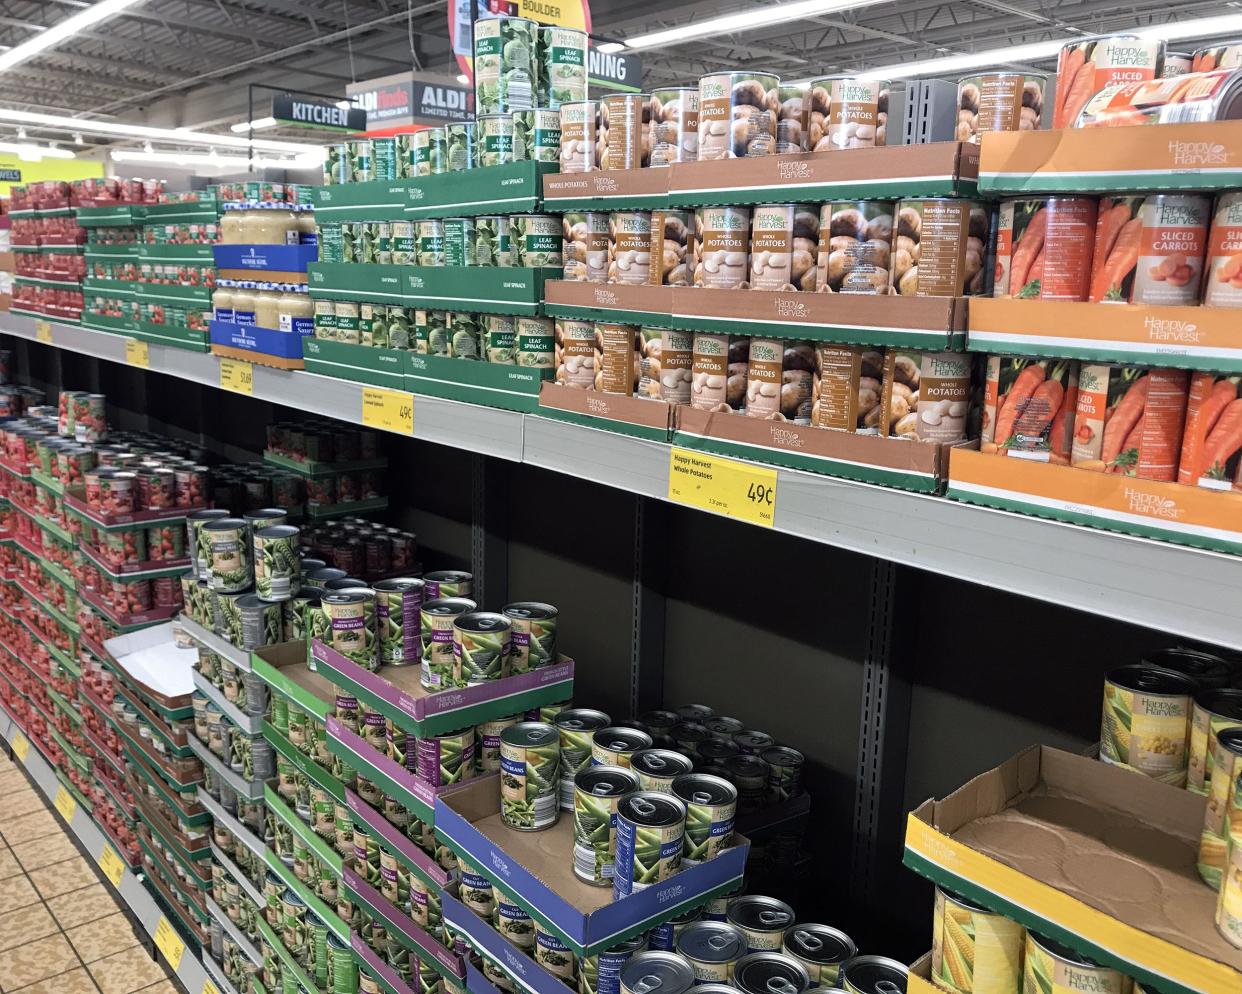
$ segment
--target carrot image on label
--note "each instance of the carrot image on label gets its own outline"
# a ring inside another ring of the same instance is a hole
[[[1064,464],[1069,462],[1070,438],[1066,427],[1073,424],[1072,407],[1077,398],[1077,363],[1070,360],[1035,359],[992,356],[988,359],[984,398],[984,420],[980,446],[982,452],[1004,455],[1014,453],[1047,454],[1049,460]]]
[[[1086,52],[1080,44],[1062,50],[1058,68],[1052,128],[1065,128],[1065,110],[1069,95],[1080,71],[1083,67],[1086,60]],[[1090,68],[1090,79],[1094,78],[1094,63]]]
[[[1066,128],[1072,127],[1080,112],[1096,91],[1096,65],[1094,61],[1085,61],[1075,73],[1067,88],[1065,103],[1061,107],[1060,124],[1054,123],[1054,127]]]
[[[1041,207],[1031,217],[1025,229],[1014,244],[1010,272],[1010,289],[1018,296],[1028,296],[1027,288],[1032,278],[1032,270],[1038,269],[1042,274],[1042,258],[1047,228],[1047,210]]]
[[[1010,389],[1000,400],[994,436],[997,447],[1003,447],[1011,436],[1018,417],[1045,378],[1045,370],[1040,363],[1033,363],[1022,369],[1014,381]]]
[[[1098,252],[1099,240],[1089,299],[1094,302],[1111,301],[1127,302],[1129,284],[1132,280],[1140,256],[1142,239],[1142,221],[1136,217],[1127,221],[1118,229],[1115,238],[1105,238],[1105,242],[1111,242],[1103,256]]]
[[[1205,461],[1207,443],[1228,407],[1239,399],[1240,375],[1224,376],[1208,372],[1195,372],[1191,378],[1177,482],[1198,487],[1210,467]]]
[[[1203,458],[1203,473],[1211,479],[1228,479],[1227,472],[1228,463],[1242,448],[1242,399],[1231,401],[1225,409],[1205,443]]]
[[[1109,470],[1116,468],[1123,452],[1128,453],[1125,462],[1131,462],[1126,443],[1137,440],[1131,437],[1142,416],[1150,382],[1145,374],[1140,374],[1115,406],[1110,408],[1104,431],[1101,449],[1101,459]],[[1133,451],[1133,461],[1137,461],[1137,445]]]

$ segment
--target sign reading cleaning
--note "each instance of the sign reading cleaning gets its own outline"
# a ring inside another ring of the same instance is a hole
[[[299,97],[287,93],[273,96],[271,116],[277,120],[299,126],[332,130],[365,131],[367,126],[367,112],[359,107],[342,108],[330,101],[307,97]]]

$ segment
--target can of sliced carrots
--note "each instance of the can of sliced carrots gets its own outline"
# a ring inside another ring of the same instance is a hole
[[[1242,464],[1242,375],[1196,372],[1191,375],[1177,478],[1177,483],[1219,490],[1229,490]]]
[[[1155,79],[1161,73],[1166,43],[1136,35],[1114,35],[1084,39],[1061,48],[1058,60],[1052,127],[1058,129],[1072,127],[1080,112],[1093,95],[1111,84]]]
[[[1092,128],[1175,123],[1182,124],[1232,120],[1242,117],[1242,74],[1235,69],[1223,69],[1168,78],[1110,85],[1091,97],[1071,126],[1081,128]],[[1198,166],[1202,160],[1192,153],[1190,165]]]
[[[1193,194],[1169,193],[1137,197],[1103,198],[1099,203],[1089,299],[1094,302],[1163,304],[1187,306],[1199,303],[1212,202],[1207,197]]]
[[[1184,75],[1193,71],[1193,56],[1188,53],[1181,53],[1167,52],[1159,78],[1166,79]]]
[[[940,989],[961,994],[1018,994],[1022,989],[1021,965],[1026,932],[1022,926],[977,904],[936,887],[931,960],[931,979]]]
[[[1190,72],[1204,72],[1219,69],[1237,68],[1242,67],[1242,40],[1235,40],[1219,45],[1201,48],[1194,51],[1191,57]]]
[[[1236,308],[1242,308],[1242,191],[1233,191],[1220,194],[1216,202],[1208,242],[1203,302],[1206,306]]]
[[[1078,362],[1066,359],[1042,359],[990,355],[987,360],[980,448],[982,452],[1003,455],[1017,455],[1025,458],[1068,465],[1070,461],[1078,388]]]
[[[1051,196],[1046,198],[1004,200],[1000,204],[996,254],[996,275],[993,296],[1053,300],[1085,301],[1089,294],[1091,266],[1097,226],[1097,200],[1090,197]]]
[[[1071,462],[1074,467],[1146,479],[1172,482],[1176,478],[1189,386],[1189,373],[1183,370],[1083,363],[1080,368]]]

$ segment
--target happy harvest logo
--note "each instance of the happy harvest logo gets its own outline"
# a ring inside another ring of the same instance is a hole
[[[1130,512],[1134,513],[1171,520],[1178,520],[1184,512],[1172,499],[1126,487],[1124,495],[1129,505]]]
[[[1203,336],[1194,322],[1172,319],[1165,319],[1149,316],[1144,319],[1144,327],[1151,341],[1193,344],[1200,342]]]
[[[1170,141],[1168,147],[1175,166],[1192,167],[1218,166],[1227,164],[1229,157],[1224,145],[1211,142],[1196,142]]]

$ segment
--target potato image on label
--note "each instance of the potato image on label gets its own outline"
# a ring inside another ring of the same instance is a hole
[[[562,279],[602,283],[607,281],[609,257],[609,214],[602,212],[568,213],[562,215],[564,271]]]
[[[803,86],[783,85],[778,88],[777,129],[775,150],[777,154],[789,154],[807,151],[807,128],[809,108],[807,88]]]
[[[958,120],[955,133],[956,140],[978,143],[982,134],[991,131],[1031,131],[1040,129],[1046,79],[1044,75],[996,72],[969,76],[961,79],[958,85]]]
[[[698,159],[711,160],[769,155],[775,153],[779,78],[772,74],[743,72],[727,72],[706,75],[699,79],[699,138]]]
[[[745,414],[751,417],[810,425],[811,420],[812,383],[814,364],[814,352],[810,343],[761,338],[751,338],[749,347]]]
[[[990,232],[990,208],[983,203],[957,199],[943,199],[903,200],[897,204],[897,226],[892,255],[891,285],[899,295],[935,296],[979,295],[987,291],[989,275],[984,264]]]
[[[594,322],[569,319],[556,320],[555,331],[555,345],[556,383],[582,389],[594,389],[596,376],[596,331]]]
[[[600,106],[598,102],[583,100],[562,104],[559,111],[561,132],[559,161],[561,172],[590,172],[599,168],[597,146]]]
[[[706,207],[698,211],[696,225],[701,222],[701,230],[696,241],[697,258],[694,273],[694,286],[728,289],[740,289],[748,286],[751,212],[749,208],[727,207]]]
[[[650,102],[651,136],[651,152],[649,165],[653,167],[663,167],[675,162],[696,161],[698,156],[699,102],[699,89],[690,87],[655,90]]]
[[[818,220],[810,206],[791,204],[758,206],[754,210],[751,231],[750,264],[750,284],[752,289],[781,290],[815,290],[818,232]]]
[[[892,292],[890,272],[892,252],[895,205],[892,201],[848,201],[825,203],[820,210],[815,289],[819,292],[834,292],[860,294],[886,294]]]
[[[812,424],[818,427],[876,435],[879,430],[884,369],[884,348],[818,343],[815,347],[815,370],[812,394]]]
[[[651,258],[651,213],[643,211],[612,212],[609,216],[608,271],[608,283],[636,284],[646,283],[650,277]]]
[[[892,350],[886,353],[879,426],[880,434],[922,441],[954,442],[964,439],[969,400],[971,355],[963,353],[939,352],[912,352]]]
[[[809,105],[807,119],[808,135],[807,147],[811,152],[853,148],[885,146],[891,86],[887,81],[838,77],[811,80],[808,101]]]
[[[647,399],[661,400],[662,358],[662,338],[660,328],[642,327],[639,331],[639,337],[637,345],[639,356],[639,378],[636,388],[636,396]]]
[[[660,399],[668,403],[679,404],[690,404],[693,357],[693,344],[694,336],[692,332],[663,329],[660,333],[660,370],[659,375]]]
[[[749,360],[749,342],[748,338],[695,332],[693,346],[691,392],[691,404],[698,409],[723,413],[743,410],[745,401]]]

